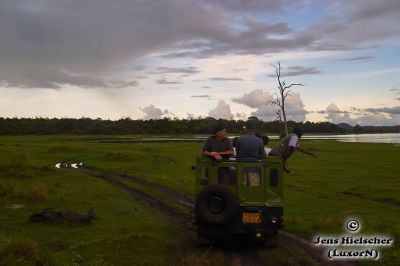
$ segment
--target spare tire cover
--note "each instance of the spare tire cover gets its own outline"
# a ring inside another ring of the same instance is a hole
[[[196,201],[196,205],[195,210],[198,217],[201,221],[208,224],[221,225],[228,223],[233,219],[238,209],[238,205],[237,200],[234,194],[227,188],[223,186],[219,185],[210,185],[202,190],[198,195]]]

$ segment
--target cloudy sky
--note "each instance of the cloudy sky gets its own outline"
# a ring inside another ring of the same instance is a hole
[[[288,83],[301,83],[305,86],[296,86],[287,100],[288,117],[297,121],[327,121],[366,125],[400,125],[400,0],[340,0],[336,1],[262,0],[20,0],[1,0],[0,8],[0,117],[85,117],[111,119],[126,117],[147,119],[169,117],[190,118],[202,116],[241,119],[253,115],[267,121],[276,119],[275,108],[269,103],[277,89],[272,64],[280,61],[283,68],[283,79]]]

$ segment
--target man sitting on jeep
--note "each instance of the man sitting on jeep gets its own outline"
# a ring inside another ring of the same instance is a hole
[[[247,132],[248,133],[238,138],[237,143],[236,150],[237,158],[246,159],[255,159],[260,160],[265,158],[266,156],[262,139],[256,136],[256,128],[254,123],[248,122],[245,127]]]
[[[214,129],[212,135],[208,138],[204,144],[202,152],[202,155],[210,157],[216,160],[222,160],[223,157],[226,157],[234,154],[233,148],[231,143],[228,137],[227,136],[227,131],[225,127],[221,125],[217,125]]]

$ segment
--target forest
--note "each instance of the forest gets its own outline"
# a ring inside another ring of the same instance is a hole
[[[241,133],[246,121],[242,120],[234,120],[216,119],[211,117],[192,119],[174,119],[166,118],[154,120],[136,120],[129,118],[124,118],[117,120],[106,120],[99,118],[95,119],[87,118],[45,118],[38,117],[34,118],[0,118],[0,135],[36,135],[69,134],[174,134],[207,134],[211,133],[213,128],[218,124],[224,125],[227,129],[229,133]],[[366,127],[357,125],[353,127],[347,124],[335,124],[328,122],[300,122],[288,121],[289,129],[299,125],[305,133],[327,133],[331,134],[348,133],[393,133],[400,132],[400,126],[384,127]],[[278,121],[265,122],[253,116],[248,118],[256,123],[257,127],[260,132],[271,134],[282,134],[282,123]]]

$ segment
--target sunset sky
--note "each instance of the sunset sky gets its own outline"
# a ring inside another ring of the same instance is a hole
[[[207,117],[242,119],[254,115],[266,121],[275,120],[275,107],[267,103],[277,91],[277,84],[271,64],[280,61],[283,68],[283,78],[288,83],[301,83],[306,86],[295,86],[287,103],[289,118],[298,121],[326,121],[366,125],[400,125],[400,0],[342,0],[338,1],[258,0],[45,0],[0,0],[0,117],[85,117],[111,119],[130,117],[134,119]]]

